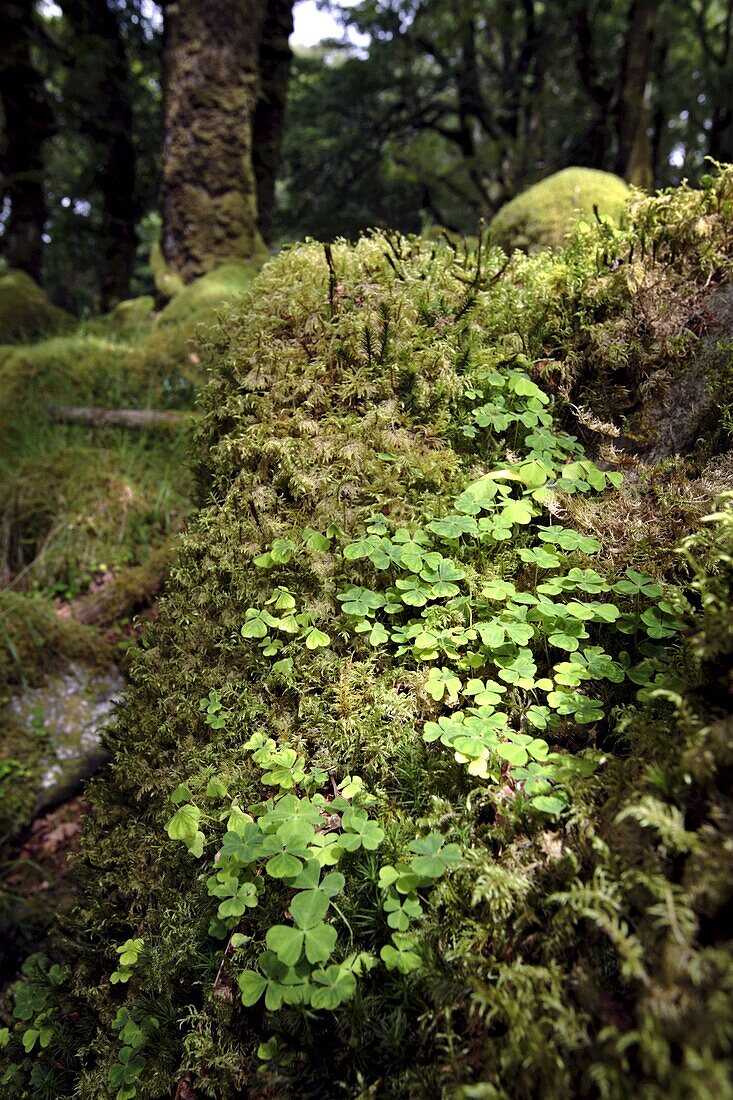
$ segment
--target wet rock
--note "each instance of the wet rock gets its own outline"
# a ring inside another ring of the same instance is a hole
[[[10,706],[17,720],[43,743],[40,760],[40,782],[34,812],[38,814],[77,794],[85,779],[89,778],[109,756],[101,745],[100,735],[103,728],[113,720],[113,711],[125,688],[125,680],[116,668],[99,671],[72,662],[64,671],[49,676],[41,686],[28,688],[11,700]]]

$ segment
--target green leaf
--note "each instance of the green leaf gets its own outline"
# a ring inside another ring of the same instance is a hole
[[[180,807],[166,825],[166,830],[170,838],[174,840],[181,840],[189,846],[196,840],[201,812],[194,804],[190,803]]]
[[[227,796],[227,789],[224,783],[217,777],[212,777],[208,782],[205,793],[207,798],[223,798]]]
[[[181,783],[170,796],[170,801],[175,804],[179,804],[183,802],[190,801],[192,794],[187,784]]]
[[[303,864],[300,859],[286,852],[281,852],[269,860],[265,866],[266,871],[271,877],[278,878],[290,878],[298,875],[302,868]]]
[[[446,692],[450,700],[457,701],[462,685],[461,680],[448,668],[442,668],[432,667],[425,685],[426,690],[436,702],[441,701]]]
[[[268,633],[268,629],[261,617],[253,617],[243,624],[240,631],[243,638],[250,639],[264,638]]]
[[[311,994],[311,1006],[315,1009],[320,1009],[332,1011],[340,1005],[352,999],[356,989],[356,980],[352,971],[341,964],[334,964],[324,969],[317,969],[312,973],[311,978],[316,985]]]
[[[266,934],[266,943],[268,948],[275,953],[280,962],[287,966],[295,966],[301,958],[305,936],[304,932],[289,926],[275,925],[269,928]]]
[[[287,679],[292,674],[294,663],[292,658],[282,658],[273,664],[272,668],[273,672],[282,677]]]
[[[349,807],[344,813],[342,819],[342,825],[345,832],[339,839],[339,843],[348,851],[356,850],[355,846],[350,842],[349,833],[355,834],[361,846],[367,850],[374,851],[379,847],[384,839],[384,830],[375,822],[369,820],[366,811],[359,808]]]
[[[381,623],[375,622],[369,635],[369,643],[375,647],[383,644],[389,641],[389,633]]]
[[[305,643],[308,650],[315,650],[321,647],[327,647],[330,643],[330,636],[317,628],[313,627],[306,636]]]
[[[530,799],[530,805],[534,808],[549,815],[556,816],[562,812],[565,808],[565,804],[562,799],[553,796],[541,795],[536,795]]]
[[[329,907],[329,899],[325,892],[318,889],[309,889],[296,894],[291,900],[289,907],[293,919],[298,927],[304,930],[308,930],[322,921]]]
[[[241,974],[238,979],[238,984],[241,994],[242,1003],[245,1007],[249,1007],[255,1004],[261,997],[267,987],[267,981],[260,973],[249,970]]]
[[[496,751],[501,757],[513,765],[520,766],[524,765],[528,759],[528,754],[526,750],[523,746],[508,742],[497,745]]]
[[[504,506],[497,518],[497,522],[500,522],[502,526],[507,526],[515,524],[525,525],[531,522],[534,513],[529,504],[524,501],[511,501]]]
[[[305,940],[305,956],[312,965],[326,961],[332,954],[335,948],[337,940],[337,933],[333,925],[322,923],[304,932]]]

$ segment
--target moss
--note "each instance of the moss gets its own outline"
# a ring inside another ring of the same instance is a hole
[[[534,185],[502,207],[490,224],[491,240],[510,252],[516,249],[531,251],[548,247],[561,248],[576,223],[581,220],[594,220],[596,206],[600,215],[610,217],[618,222],[623,215],[631,194],[630,190],[623,180],[611,174],[588,168],[567,168]]]
[[[103,1096],[119,1043],[112,1023],[120,1007],[154,1013],[160,1024],[136,1086],[143,1100],[164,1095],[186,1066],[197,1094],[213,1098],[359,1095],[533,1098],[705,1095],[710,1082],[724,1095],[731,1068],[725,1040],[731,1011],[731,944],[725,917],[733,880],[723,840],[733,814],[729,786],[730,748],[720,685],[730,647],[731,523],[701,524],[686,574],[651,546],[644,518],[676,493],[675,478],[650,471],[617,507],[611,495],[586,517],[559,487],[544,501],[553,525],[572,514],[609,544],[595,560],[610,583],[627,560],[687,586],[689,639],[664,642],[599,629],[597,640],[623,661],[656,655],[675,678],[666,695],[638,695],[634,684],[603,684],[606,719],[563,725],[553,748],[586,752],[600,763],[594,775],[571,781],[569,813],[553,821],[524,813],[521,790],[500,769],[498,782],[479,780],[419,732],[437,710],[425,689],[425,663],[371,643],[350,628],[336,596],[352,583],[383,587],[385,571],[339,551],[380,513],[389,527],[425,528],[469,479],[515,460],[536,424],[492,429],[490,400],[476,418],[481,386],[506,390],[518,363],[554,395],[555,430],[594,389],[593,363],[613,374],[615,348],[594,355],[617,325],[647,322],[634,282],[620,283],[616,260],[640,242],[639,231],[588,225],[560,255],[518,256],[500,278],[504,254],[467,255],[417,240],[381,235],[330,251],[309,243],[273,260],[209,335],[204,349],[211,376],[195,446],[203,504],[183,539],[166,599],[135,663],[132,692],[108,741],[115,758],[108,775],[95,782],[79,871],[86,888],[68,950],[75,977],[65,1016],[75,1025],[35,1063],[54,1076],[57,1096]],[[336,779],[358,771],[374,794],[387,836],[386,852],[350,864],[338,924],[348,948],[378,953],[389,932],[378,901],[378,866],[405,851],[406,838],[436,828],[462,845],[463,861],[429,896],[417,931],[426,965],[412,976],[375,970],[363,978],[355,1002],[332,1014],[244,1009],[236,997],[236,975],[256,961],[260,928],[283,920],[282,895],[267,890],[241,926],[246,942],[236,950],[211,936],[205,866],[167,838],[171,793],[185,780],[202,810],[209,860],[220,847],[219,806],[206,800],[209,778],[220,775],[246,808],[262,798],[262,785],[243,745],[258,730],[290,743]],[[634,215],[651,245],[640,261],[646,273],[697,289],[731,268],[731,171],[707,193],[687,191],[642,202]],[[330,636],[329,647],[311,652],[295,646],[292,676],[280,676],[260,647],[239,633],[248,607],[264,607],[275,584],[284,585]],[[517,553],[533,538],[528,525],[510,540],[467,540],[449,551],[466,569],[471,597],[491,580],[511,577],[531,595],[538,578]],[[108,984],[117,942],[144,935],[146,956],[123,991]],[[689,490],[689,506],[659,529],[666,539],[699,519],[697,498],[720,488],[709,476]],[[631,364],[674,363],[678,350],[661,324]],[[254,561],[278,537],[294,537],[295,551],[274,573]],[[205,722],[198,701],[216,689],[231,717],[219,728]],[[331,533],[328,550],[308,545],[300,537],[306,525]],[[257,1046],[275,1035],[281,1051],[264,1067]],[[517,690],[515,715],[520,722],[532,697]],[[691,210],[707,232],[690,232]]]
[[[183,289],[184,285],[182,278],[171,270],[165,262],[160,244],[157,240],[152,246],[150,258],[150,266],[155,286],[158,293],[163,299],[169,299],[173,297]]]
[[[100,638],[96,631],[67,619],[61,619],[51,603],[7,590],[0,590],[0,683],[6,685],[27,683],[38,684],[46,671],[68,660],[76,660],[93,665],[109,663],[110,649]]]
[[[210,272],[181,289],[163,309],[158,319],[160,325],[174,324],[190,319],[192,315],[202,312],[210,313],[216,308],[242,295],[254,277],[260,264],[254,261],[250,264],[232,263],[223,265]]]
[[[154,298],[150,295],[144,295],[140,297],[119,302],[109,314],[109,325],[115,329],[124,331],[129,330],[135,330],[145,326],[150,319],[155,305]]]
[[[0,364],[0,509],[5,531],[3,570],[6,575],[22,574],[22,583],[65,598],[79,595],[97,573],[143,563],[147,554],[179,527],[187,510],[190,480],[184,460],[188,427],[168,433],[89,428],[55,423],[50,410],[57,405],[168,409],[188,409],[205,375],[199,345],[220,309],[242,293],[252,276],[252,267],[231,265],[187,286],[156,319],[144,317],[151,300],[139,299],[69,335],[10,349]]]
[[[76,322],[71,315],[53,305],[43,290],[25,272],[13,270],[0,271],[0,344],[29,343],[43,336],[67,332],[75,327]]]

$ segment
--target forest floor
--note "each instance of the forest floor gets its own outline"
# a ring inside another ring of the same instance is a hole
[[[0,448],[0,782],[0,922],[5,933],[0,974],[4,982],[13,979],[24,956],[38,948],[52,919],[72,902],[67,856],[75,850],[86,805],[78,790],[105,757],[99,748],[100,729],[112,719],[135,645],[156,613],[158,596],[168,574],[174,540],[183,529],[192,506],[193,484],[187,457],[196,395],[205,378],[199,348],[222,306],[247,283],[247,272],[231,267],[197,282],[160,310],[149,297],[126,302],[108,315],[34,340],[2,344],[2,312],[0,308],[0,396],[3,444]],[[89,410],[133,410],[132,424],[85,413]],[[35,318],[43,311],[44,299],[31,287]],[[165,416],[145,422],[150,410]]]

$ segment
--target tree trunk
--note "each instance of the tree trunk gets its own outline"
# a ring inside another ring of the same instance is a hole
[[[617,141],[616,173],[634,184],[649,188],[653,187],[653,174],[651,162],[651,151],[647,134],[648,112],[647,87],[651,68],[652,54],[658,14],[661,0],[632,0],[628,15],[627,30],[615,102],[615,114]]]
[[[4,147],[0,159],[4,195],[10,202],[10,212],[0,244],[5,259],[9,266],[22,269],[39,282],[41,275],[44,225],[46,220],[43,149],[44,143],[54,130],[54,118],[45,93],[43,78],[34,65],[31,54],[35,5],[32,0],[4,0],[0,5],[0,99],[5,119]]]
[[[73,27],[79,45],[78,54],[85,71],[76,74],[77,95],[80,88],[83,109],[82,130],[91,138],[98,150],[96,183],[101,193],[101,243],[102,247],[101,296],[103,310],[108,310],[128,296],[137,243],[136,230],[141,211],[136,192],[136,152],[133,133],[133,116],[130,96],[128,60],[117,10],[111,9],[105,0],[62,0],[63,10]]]
[[[708,153],[715,160],[727,163],[733,161],[733,107],[719,107],[714,112],[712,117],[708,140]]]
[[[270,243],[276,179],[280,159],[284,129],[287,93],[292,55],[289,45],[289,37],[293,29],[292,0],[268,0],[259,54],[260,92],[253,118],[253,167],[255,172],[259,231],[264,241]]]
[[[252,159],[253,119],[259,88],[260,47],[267,6],[266,0],[178,0],[165,6],[164,66],[165,70],[165,134],[161,204],[163,219],[162,251],[166,264],[187,283],[222,263],[250,258],[263,248],[257,217],[257,185]]]

